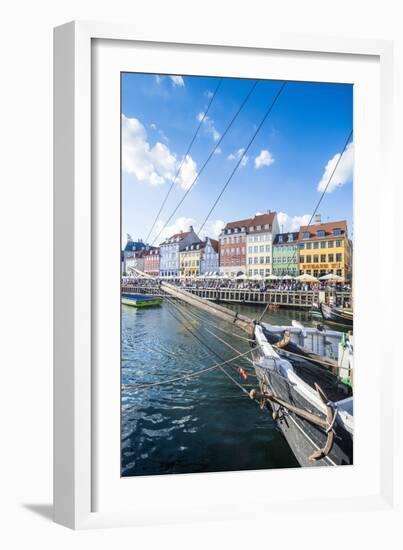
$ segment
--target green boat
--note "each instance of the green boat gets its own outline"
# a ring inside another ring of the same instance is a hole
[[[123,293],[121,300],[122,304],[133,307],[149,307],[158,306],[162,303],[162,298],[154,296],[146,296],[137,294]]]

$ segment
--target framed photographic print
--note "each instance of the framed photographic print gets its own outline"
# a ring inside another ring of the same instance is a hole
[[[392,504],[393,471],[386,448],[392,445],[392,426],[383,420],[394,412],[381,371],[388,363],[390,384],[394,357],[371,334],[379,312],[390,306],[387,293],[389,274],[380,269],[388,244],[383,247],[383,214],[393,202],[393,186],[385,175],[390,172],[391,76],[391,46],[387,42],[275,36],[223,41],[206,35],[199,41],[183,35],[152,37],[123,25],[71,23],[55,29],[55,520],[74,528],[257,516],[283,504],[291,514],[304,503],[347,511],[359,506],[374,510]]]

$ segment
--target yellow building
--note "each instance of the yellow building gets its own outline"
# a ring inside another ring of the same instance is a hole
[[[188,244],[180,254],[180,277],[194,277],[200,275],[200,262],[204,244],[203,242],[196,242],[198,243]]]
[[[351,244],[348,238],[347,224],[345,220],[326,223],[319,223],[308,226],[301,226],[298,238],[299,262],[299,273],[302,274],[306,273],[317,277],[332,273],[342,277],[347,281],[351,281]]]

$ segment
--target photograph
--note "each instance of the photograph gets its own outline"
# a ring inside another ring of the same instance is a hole
[[[354,224],[353,205],[354,142],[353,135],[353,84],[244,78],[215,75],[163,74],[120,72],[121,184],[121,246],[119,251],[121,276],[120,394],[121,446],[121,477],[353,465],[354,430],[353,413]]]

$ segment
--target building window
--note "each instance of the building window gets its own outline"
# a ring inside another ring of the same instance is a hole
[[[280,235],[279,234],[278,242],[281,243],[283,242],[283,237]]]
[[[306,243],[306,249],[311,249],[311,243]]]
[[[339,228],[335,228],[333,231],[333,235],[336,236],[340,236],[341,234],[341,229]]]
[[[334,246],[334,241],[329,241],[328,243],[328,247],[331,248],[335,247]]]
[[[267,264],[270,263],[270,256],[266,256],[266,262]]]
[[[306,261],[307,263],[311,263],[312,259],[311,255],[307,255],[306,257]]]
[[[313,257],[313,261],[314,263],[318,263],[319,259],[318,260],[318,255],[314,255]]]
[[[317,231],[317,236],[319,237],[323,237],[325,236],[325,232],[324,230],[321,230]]]
[[[336,242],[336,247],[340,248],[342,245],[342,241],[338,240]]]
[[[250,231],[253,232],[254,231],[254,227],[252,226],[250,226]]]
[[[328,260],[330,263],[334,262],[334,254],[329,254],[328,256]]]
[[[336,256],[336,262],[342,262],[342,255],[341,253],[337,253]]]
[[[303,239],[309,239],[310,237],[310,233],[308,232],[304,232],[303,235]]]
[[[313,244],[313,248],[316,249],[320,248],[319,247],[319,243],[318,242],[314,242]]]
[[[290,234],[288,236],[288,242],[293,242],[293,236],[294,235]]]
[[[305,259],[304,260],[304,256],[300,256],[300,263],[304,263]]]
[[[304,243],[300,243],[299,245],[299,249],[304,249],[304,245],[305,247]]]
[[[326,248],[326,241],[321,241],[321,245],[320,243],[321,248]]]
[[[326,262],[326,254],[321,254],[320,258],[322,259],[320,260],[322,263]]]

